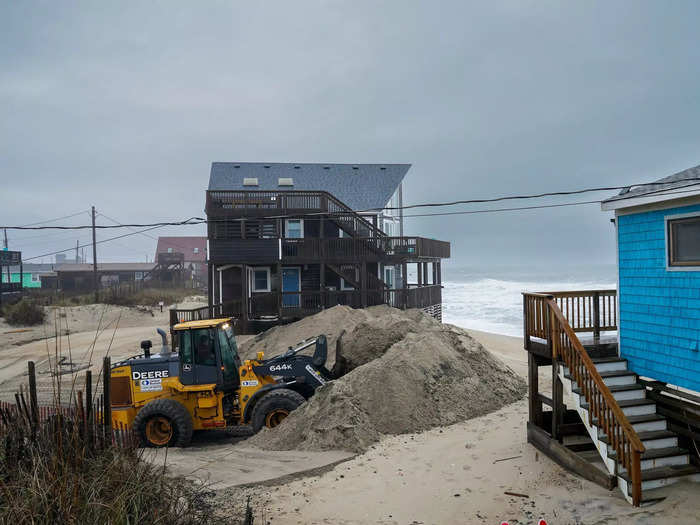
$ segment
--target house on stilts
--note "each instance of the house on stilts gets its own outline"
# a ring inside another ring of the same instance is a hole
[[[356,308],[385,304],[400,308],[418,308],[441,320],[442,301],[441,260],[450,256],[449,242],[404,235],[402,182],[411,165],[405,164],[317,164],[216,162],[212,164],[205,206],[208,222],[208,307],[195,311],[173,311],[171,322],[208,316],[236,316],[238,333],[256,333],[275,325],[291,322],[336,305],[346,305]],[[410,267],[415,267],[414,280],[409,282]]]
[[[658,499],[678,481],[700,481],[700,165],[662,179],[653,184],[630,188],[602,202],[602,210],[614,213],[618,274],[618,289],[572,292],[524,293],[524,335],[529,367],[529,402],[528,441],[565,466],[606,487],[618,486],[627,500],[635,506]],[[551,367],[553,385],[551,398],[538,391],[538,376],[542,366]]]

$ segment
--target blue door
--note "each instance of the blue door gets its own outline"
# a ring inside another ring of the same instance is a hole
[[[300,295],[297,293],[283,293],[286,292],[300,292],[300,268],[282,268],[282,281],[283,303],[283,307],[300,307]]]

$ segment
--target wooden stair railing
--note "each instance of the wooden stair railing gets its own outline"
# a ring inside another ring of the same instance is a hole
[[[551,343],[553,361],[561,358],[568,368],[573,381],[577,383],[589,406],[588,410],[589,426],[597,419],[596,425],[604,431],[617,454],[617,462],[628,472],[631,482],[633,504],[638,507],[641,502],[641,472],[640,457],[646,449],[598,372],[595,365],[557,304],[553,296],[549,295],[539,298],[546,308],[543,312],[542,324],[537,323],[539,328],[548,328],[547,340]]]

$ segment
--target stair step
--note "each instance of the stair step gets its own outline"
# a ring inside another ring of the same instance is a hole
[[[626,391],[645,390],[645,387],[637,384],[632,384],[628,385],[613,385],[607,386],[611,393]],[[581,395],[582,392],[580,388],[577,387],[572,390],[575,393]]]
[[[641,471],[641,477],[642,481],[651,481],[661,479],[672,478],[696,474],[700,474],[700,468],[693,465],[674,465],[672,466],[668,466],[644,470]],[[629,483],[631,482],[628,472],[620,473],[620,476]]]
[[[689,450],[678,447],[667,447],[663,448],[654,448],[645,450],[641,455],[642,460],[663,458],[684,455],[688,455]],[[608,452],[608,458],[615,459],[617,455],[615,451],[613,450]]]
[[[612,362],[618,362],[622,361],[626,362],[628,360],[615,356],[614,357],[610,357],[592,358],[592,362],[595,364],[601,363]]]
[[[636,376],[635,373],[628,370],[614,370],[610,371],[599,372],[599,375],[603,378],[623,376]],[[565,374],[565,378],[573,380],[573,379],[570,373]]]
[[[653,401],[645,398],[643,399],[622,400],[617,403],[621,408],[623,408],[634,406],[653,405],[657,404]],[[581,408],[588,410],[589,408],[589,403],[581,403]]]
[[[656,413],[648,414],[633,416],[627,416],[628,422],[633,425],[642,423],[646,423],[660,421],[666,421],[666,418]],[[592,422],[593,425],[598,426],[598,419],[593,417]]]
[[[597,358],[591,359],[599,372],[620,371],[627,370],[627,360],[616,357],[612,357],[608,358]]]
[[[677,438],[676,434],[670,431],[666,430],[662,430],[658,431],[654,431],[642,432],[637,433],[637,434],[641,442],[672,438]],[[608,436],[603,434],[599,439],[602,442],[609,444]]]
[[[626,370],[616,370],[604,372],[599,371],[599,374],[607,386],[630,384],[635,384],[637,380],[637,376],[635,373],[625,369]],[[572,385],[575,384],[575,379],[568,373],[563,376],[564,378],[572,381]]]
[[[665,417],[655,413],[651,414],[647,414],[635,416],[628,416],[627,418],[629,422],[633,425],[639,423],[643,423],[657,421],[665,421],[666,419]]]

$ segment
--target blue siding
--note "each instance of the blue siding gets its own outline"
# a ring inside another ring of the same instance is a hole
[[[641,375],[700,392],[700,272],[666,271],[665,217],[671,215],[700,212],[700,205],[683,207],[619,216],[617,220],[619,263],[619,306],[620,310],[619,329],[621,355],[629,360],[630,369]]]

